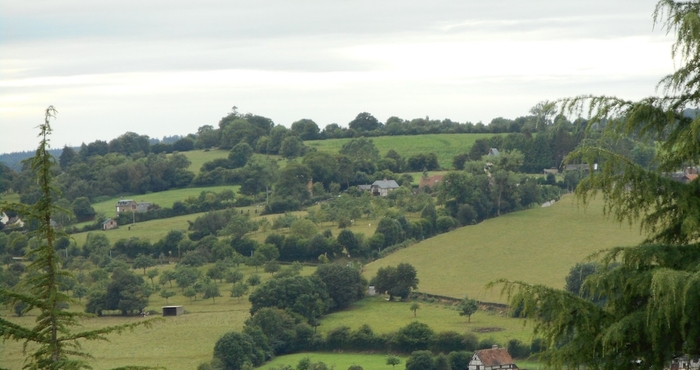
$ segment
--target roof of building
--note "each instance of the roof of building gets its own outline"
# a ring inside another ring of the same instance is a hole
[[[118,205],[124,205],[132,203],[136,202],[135,201],[131,199],[122,199],[117,202]]]
[[[365,185],[357,185],[357,189],[362,190],[369,190],[371,189],[371,185],[367,184]]]
[[[399,188],[399,186],[395,180],[388,180],[384,179],[386,180],[378,180],[373,183],[372,186],[376,186],[380,188],[385,189]]]
[[[103,225],[107,224],[115,220],[111,219],[113,218],[109,218],[105,220],[102,224]]]
[[[475,355],[480,359],[484,366],[495,366],[502,365],[513,364],[513,360],[505,348],[493,348],[491,349],[487,349],[476,351]]]

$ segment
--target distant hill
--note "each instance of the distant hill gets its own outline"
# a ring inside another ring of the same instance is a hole
[[[21,170],[21,162],[25,159],[33,157],[35,152],[33,151],[28,151],[16,152],[0,154],[0,162],[13,169],[17,171]],[[50,149],[49,151],[54,157],[58,158],[61,154],[63,150],[62,148],[58,149]]]

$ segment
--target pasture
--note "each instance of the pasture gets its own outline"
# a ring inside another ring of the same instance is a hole
[[[578,205],[569,194],[550,207],[533,209],[508,214],[431,238],[366,265],[364,276],[370,279],[380,267],[406,262],[412,264],[416,268],[420,282],[418,288],[422,292],[460,298],[466,294],[470,297],[489,302],[505,302],[498,289],[485,291],[484,285],[496,279],[505,278],[560,288],[564,287],[564,279],[572,266],[594,253],[609,247],[635,245],[643,240],[637,226],[622,225],[604,217],[602,199],[594,200],[586,210]]]
[[[97,213],[102,213],[108,217],[112,217],[116,216],[116,205],[118,200],[123,199],[132,199],[138,202],[148,202],[156,204],[161,207],[166,208],[171,207],[177,201],[182,201],[190,197],[198,197],[202,191],[210,191],[218,193],[224,190],[232,190],[236,195],[240,187],[239,185],[231,185],[227,186],[217,186],[189,188],[175,189],[159,192],[131,196],[115,197],[91,204]]]
[[[302,353],[280,356],[258,368],[261,369],[270,369],[284,365],[289,365],[295,368],[299,361],[307,357],[313,362],[324,362],[329,368],[333,368],[337,370],[344,370],[353,365],[360,365],[365,370],[387,370],[391,369],[391,365],[386,365],[386,360],[387,356],[383,354],[347,353],[316,353]],[[404,356],[398,356],[401,360],[401,364],[397,365],[399,370],[405,368],[405,362],[408,357]]]
[[[414,321],[422,322],[430,326],[435,332],[454,331],[461,333],[470,332],[475,334],[479,339],[492,338],[504,347],[509,339],[516,339],[529,343],[532,339],[532,328],[524,326],[524,320],[509,317],[506,312],[478,310],[471,318],[471,322],[464,316],[460,316],[452,305],[417,301],[420,306],[416,313],[416,318],[410,307],[414,301],[396,302],[388,302],[384,296],[366,298],[352,305],[349,309],[329,315],[322,319],[317,331],[324,334],[338,327],[346,326],[354,330],[365,324],[369,325],[377,335],[396,331]]]
[[[488,138],[495,134],[428,134],[424,135],[390,136],[370,137],[382,157],[392,148],[404,158],[423,153],[436,153],[441,168],[452,169],[452,159],[455,155],[469,151],[471,147],[477,139]],[[197,174],[204,163],[219,158],[227,158],[229,150],[194,150],[180,153],[187,157],[191,163],[187,169]],[[305,141],[304,144],[319,151],[337,153],[343,144],[353,139],[334,139]],[[270,157],[278,161],[282,168],[286,162],[279,156],[275,155]]]
[[[452,159],[455,155],[469,151],[472,146],[477,139],[488,138],[495,134],[427,134],[425,135],[403,136],[383,136],[370,138],[378,149],[381,156],[383,156],[392,148],[403,157],[407,158],[422,153],[436,153],[440,167],[448,169],[452,167]],[[327,140],[305,141],[304,144],[319,151],[337,153],[343,144],[353,139],[329,139]]]
[[[211,299],[191,301],[182,295],[180,289],[175,286],[166,288],[178,294],[168,299],[168,305],[183,305],[186,311],[185,315],[165,318],[154,322],[151,328],[140,327],[119,335],[109,335],[109,341],[95,341],[83,342],[83,349],[96,357],[88,362],[97,370],[114,368],[130,365],[161,367],[172,369],[195,369],[200,363],[211,360],[214,346],[219,337],[227,332],[242,329],[245,321],[249,316],[250,304],[246,295],[240,299],[229,297],[232,284],[222,283],[218,286],[223,297],[217,297],[215,304]],[[6,341],[0,343],[0,368],[21,368],[23,357],[20,343]],[[83,320],[82,327],[74,330],[88,330],[145,320],[140,317],[104,316]],[[14,317],[10,311],[5,308],[0,311],[0,315],[24,325],[31,325],[36,318],[36,312],[20,318]],[[159,313],[167,301],[156,292],[150,296],[148,310],[153,310]],[[241,265],[240,270],[246,277],[255,272],[255,268]],[[79,311],[84,311],[85,298],[81,304],[75,302],[70,308]],[[304,267],[301,273],[305,275],[313,273],[314,267]],[[156,266],[161,271],[172,269],[175,265]],[[259,271],[263,282],[270,279],[270,275]],[[205,271],[208,266],[203,266],[200,270]]]

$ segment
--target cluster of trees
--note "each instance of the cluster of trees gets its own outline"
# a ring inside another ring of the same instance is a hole
[[[366,324],[354,329],[345,326],[332,329],[324,336],[317,334],[302,318],[288,311],[272,308],[264,308],[257,311],[247,322],[242,332],[230,332],[221,337],[215,344],[213,365],[228,370],[246,369],[246,363],[257,366],[277,355],[306,351],[381,351],[412,354],[406,363],[407,369],[466,369],[474,351],[481,349],[490,349],[496,342],[491,338],[480,340],[472,333],[461,334],[454,331],[434,332],[426,323],[412,322],[393,333],[377,334]],[[530,345],[514,339],[507,343],[508,351],[516,358],[526,358],[531,354],[544,350],[541,340],[535,340]],[[389,356],[386,364],[393,365],[399,364],[398,357],[391,361]]]

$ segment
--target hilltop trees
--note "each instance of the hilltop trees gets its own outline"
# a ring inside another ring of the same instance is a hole
[[[614,248],[598,255],[602,267],[583,281],[582,295],[607,297],[602,305],[570,292],[520,282],[502,281],[512,307],[523,307],[522,315],[536,320],[535,331],[546,339],[547,349],[543,357],[549,364],[559,368],[583,365],[603,369],[661,369],[667,367],[671,359],[684,354],[695,355],[700,354],[700,321],[696,309],[700,295],[700,276],[697,269],[700,259],[697,242],[700,236],[698,209],[700,202],[700,182],[678,183],[667,174],[700,162],[700,149],[697,138],[700,116],[684,114],[687,107],[697,107],[700,102],[700,41],[699,0],[680,2],[661,0],[657,4],[653,19],[676,36],[672,54],[680,67],[660,82],[665,95],[630,101],[608,96],[586,96],[562,101],[566,112],[587,110],[590,114],[589,127],[590,131],[604,123],[600,140],[589,140],[568,158],[591,165],[598,162],[599,168],[579,183],[575,193],[585,203],[595,194],[601,193],[606,201],[606,212],[618,221],[641,222],[642,230],[647,233],[647,241],[640,246]],[[646,168],[607,146],[625,134],[657,141],[655,159],[658,168]]]

